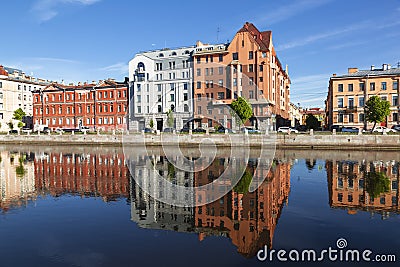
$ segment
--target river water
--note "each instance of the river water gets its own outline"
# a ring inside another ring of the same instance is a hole
[[[154,195],[148,195],[149,190],[138,185],[136,177],[143,177],[150,185],[154,174],[164,177],[172,183],[188,187],[210,183],[217,179],[232,160],[225,154],[217,154],[209,167],[197,173],[182,171],[174,167],[170,159],[165,156],[161,148],[154,148],[150,151],[136,151],[134,155],[128,155],[120,148],[50,147],[2,146],[0,150],[0,187],[1,191],[0,206],[0,266],[274,266],[309,266],[313,263],[294,259],[284,263],[275,256],[260,262],[259,257],[274,250],[293,251],[299,251],[300,259],[304,250],[314,250],[318,253],[329,248],[335,249],[372,250],[371,260],[377,255],[396,256],[397,263],[368,262],[367,266],[398,266],[400,254],[399,179],[400,153],[392,152],[295,151],[289,150],[276,151],[268,171],[262,172],[263,181],[255,192],[250,192],[248,183],[243,178],[232,191],[213,202],[202,206],[175,206],[156,200],[164,193],[153,183]],[[323,266],[364,266],[366,262],[346,262],[345,259],[332,261],[325,256]],[[253,174],[257,164],[257,153],[250,153],[250,159],[246,160],[245,173]],[[199,203],[196,193],[186,197],[189,203]],[[186,158],[193,158],[197,151],[186,149]],[[338,239],[347,244],[338,248]],[[239,157],[234,162],[242,162]]]

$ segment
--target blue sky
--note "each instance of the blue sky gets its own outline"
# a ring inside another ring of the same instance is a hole
[[[304,107],[319,106],[323,107],[328,85],[328,80],[332,73],[344,74],[348,67],[368,68],[372,65],[379,66],[384,63],[395,65],[400,61],[400,0],[371,1],[363,0],[277,0],[185,1],[161,1],[95,0],[15,0],[2,2],[0,20],[2,27],[2,35],[0,49],[0,64],[21,69],[38,77],[59,81],[73,82],[98,80],[112,77],[121,81],[128,71],[127,64],[134,54],[140,51],[158,48],[192,45],[198,40],[213,43],[217,42],[217,29],[220,28],[219,42],[230,40],[246,21],[252,22],[261,30],[272,30],[274,43],[282,64],[289,64],[289,72],[292,80],[291,101]]]

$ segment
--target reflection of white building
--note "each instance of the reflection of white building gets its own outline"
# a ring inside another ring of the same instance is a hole
[[[130,99],[131,99],[129,112],[130,116],[130,130],[137,131],[149,126],[150,120],[153,119],[155,129],[161,130],[167,127],[167,113],[170,109],[174,112],[175,128],[179,129],[183,127],[184,123],[192,118],[193,111],[192,90],[193,77],[192,68],[192,53],[195,47],[185,47],[176,49],[167,49],[145,52],[137,54],[129,63]]]
[[[132,156],[128,161],[131,173],[136,178],[132,181],[131,194],[131,217],[132,221],[136,222],[140,227],[150,229],[162,229],[183,232],[193,231],[193,213],[194,211],[193,204],[187,207],[178,207],[158,201],[151,197],[145,192],[150,192],[162,199],[173,197],[174,192],[169,191],[158,184],[156,177],[160,176],[170,180],[174,184],[189,187],[193,187],[194,177],[193,173],[178,170],[174,171],[174,175],[171,175],[171,166],[165,157],[155,156],[150,157],[138,156],[134,158]],[[186,196],[189,203],[194,203],[193,195]],[[135,182],[139,180],[142,181],[140,186]],[[155,166],[149,169],[149,164]]]
[[[35,185],[34,166],[33,161],[30,160],[28,155],[17,153],[11,153],[4,151],[0,153],[1,158],[0,167],[0,208],[5,209],[15,205],[19,206],[23,204],[23,201],[27,201],[33,196],[35,196]]]
[[[32,91],[43,88],[50,83],[42,79],[37,79],[31,76],[26,75],[23,71],[1,67],[0,65],[0,116],[1,130],[6,131],[10,130],[7,124],[13,117],[14,111],[20,108],[25,112],[27,116],[33,116],[32,97]],[[16,122],[14,127],[17,127]]]

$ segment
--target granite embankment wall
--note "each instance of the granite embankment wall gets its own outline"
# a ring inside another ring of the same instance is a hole
[[[211,142],[220,147],[239,146],[244,146],[259,147],[263,144],[276,144],[276,148],[301,149],[309,149],[350,150],[389,150],[400,151],[400,135],[279,135],[275,136],[249,135],[247,136],[239,134],[231,135],[175,135],[171,134],[157,135],[151,135],[132,134],[128,135],[61,135],[40,135],[21,136],[15,135],[4,135],[0,136],[0,144],[31,145],[62,146],[67,146],[71,145],[80,146],[121,146],[122,143],[132,145],[143,145],[144,143],[151,146],[166,145],[173,145],[179,143],[180,146],[195,146],[202,143],[207,145]]]

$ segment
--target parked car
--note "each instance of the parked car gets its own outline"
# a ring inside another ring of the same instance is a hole
[[[393,130],[400,131],[400,125],[394,125],[392,128]]]
[[[357,133],[359,132],[359,128],[355,127],[343,127],[342,129],[341,127],[341,132],[346,133]]]
[[[298,133],[299,131],[290,127],[279,127],[278,129],[278,133]]]
[[[17,134],[20,132],[18,130],[14,129],[13,130],[9,130],[9,133],[12,134]]]
[[[206,130],[202,128],[201,129],[200,127],[195,129],[191,132],[196,133],[206,133]]]
[[[189,133],[189,129],[190,131],[189,127],[185,127],[181,129],[180,132],[181,133]]]
[[[217,131],[219,133],[225,133],[225,130],[229,131],[227,132],[229,133],[233,133],[232,129],[226,128],[222,126],[220,126]]]
[[[143,129],[144,133],[153,133],[153,130],[150,128],[145,128]]]
[[[32,133],[32,129],[28,128],[22,128],[22,132],[26,134],[31,133]]]
[[[175,129],[173,128],[166,128],[162,131],[165,133],[173,133]]]
[[[332,125],[330,128],[330,129],[333,133],[333,130],[336,130],[336,132],[341,132],[341,131],[343,127],[342,125]]]
[[[58,134],[63,133],[64,133],[64,130],[60,128],[57,128],[53,131],[56,133],[60,133]]]
[[[307,132],[308,130],[307,126],[305,125],[300,125],[295,128],[300,132]]]
[[[258,130],[250,127],[244,127],[240,130],[244,133],[246,129],[248,133],[251,134],[258,134],[262,132]]]
[[[387,132],[385,133],[394,132],[392,133],[397,132],[396,130],[387,128],[388,127],[382,126],[377,126],[371,131],[374,133],[380,133]]]

